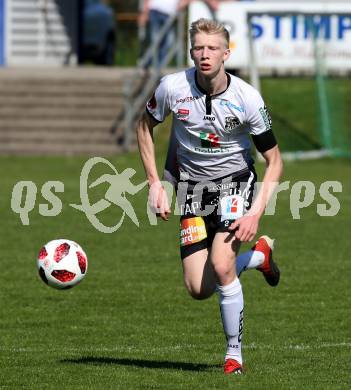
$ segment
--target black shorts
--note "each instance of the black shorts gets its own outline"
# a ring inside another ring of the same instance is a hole
[[[217,232],[226,232],[231,223],[242,216],[251,206],[253,198],[257,176],[253,166],[250,169],[211,181],[201,182],[200,183],[191,181],[177,183],[177,200],[181,215],[180,220],[180,250],[182,259],[200,250],[211,247],[214,237]]]

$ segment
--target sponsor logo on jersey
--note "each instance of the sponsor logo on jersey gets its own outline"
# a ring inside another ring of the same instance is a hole
[[[211,121],[211,122],[215,121],[215,116],[205,115],[203,118],[204,121]]]
[[[199,99],[201,97],[199,96],[188,96],[188,97],[176,99],[176,103],[179,104],[177,103],[182,103],[191,102]]]
[[[216,148],[204,147],[194,147],[194,150],[197,152],[205,153],[210,154],[227,154],[230,152],[235,152],[235,148],[231,147],[220,147]]]
[[[259,108],[259,111],[264,121],[266,127],[266,131],[268,131],[272,129],[272,120],[268,110],[266,106]]]
[[[232,131],[236,128],[241,125],[241,123],[239,119],[234,115],[235,116],[229,116],[225,117],[225,127],[224,131],[228,133]]]
[[[202,217],[191,217],[193,218],[182,219],[180,227],[180,246],[184,246],[199,242],[206,238],[207,234],[205,225],[204,221]]]
[[[178,108],[177,117],[178,119],[184,121],[188,119],[190,111],[187,109],[180,108],[179,110]]]
[[[220,146],[220,140],[219,136],[213,133],[200,132],[201,147],[206,148],[219,148]]]
[[[230,101],[225,100],[221,100],[220,103],[221,106],[224,106],[235,109],[236,110],[243,113],[244,112],[245,112],[244,108],[241,107],[235,104],[230,102]]]
[[[157,105],[156,96],[155,98],[155,94],[154,92],[150,100],[148,101],[147,106],[149,109],[154,110],[156,109]]]

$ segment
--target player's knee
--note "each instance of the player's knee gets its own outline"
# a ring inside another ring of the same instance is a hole
[[[217,276],[217,278],[221,280],[230,276],[233,272],[233,267],[228,264],[223,262],[218,262],[220,263],[213,264],[214,271]]]

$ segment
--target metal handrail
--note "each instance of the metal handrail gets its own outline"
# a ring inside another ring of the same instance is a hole
[[[173,27],[173,26],[177,21],[177,42],[173,49],[174,53],[176,51],[178,52],[177,61],[177,66],[181,66],[183,61],[181,57],[184,55],[184,46],[183,42],[184,36],[183,37],[184,19],[184,14],[181,10],[181,12],[177,13],[170,17],[165,24],[161,29],[155,41],[151,43],[151,44],[143,56],[138,62],[138,67],[142,69],[148,68],[151,63],[154,69],[159,69],[168,65],[172,59],[174,55],[169,56],[164,60],[162,64],[158,64],[158,54],[162,40],[163,40]]]

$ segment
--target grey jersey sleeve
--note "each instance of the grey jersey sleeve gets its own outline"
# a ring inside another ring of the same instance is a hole
[[[146,105],[146,108],[148,112],[155,120],[162,123],[169,114],[171,110],[170,105],[170,101],[168,84],[167,77],[162,78],[160,83],[156,89],[153,95]]]

